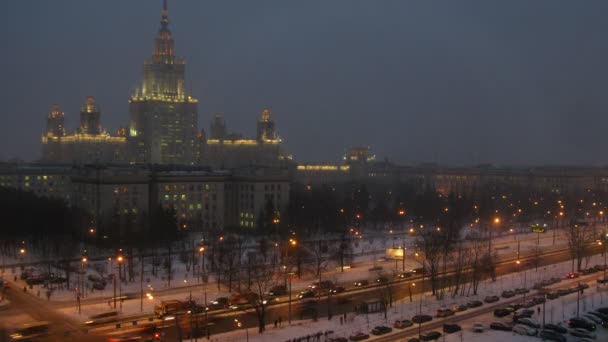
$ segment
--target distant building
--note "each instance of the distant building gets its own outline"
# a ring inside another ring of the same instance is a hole
[[[161,20],[161,27],[156,38],[152,58],[144,63],[143,71],[144,77],[141,89],[137,90],[129,100],[130,108],[129,143],[132,162],[147,164],[177,164],[190,165],[194,163],[196,154],[198,119],[197,99],[187,94],[184,89],[185,77],[185,61],[175,55],[173,36],[168,28],[168,14],[166,1],[164,1]]]
[[[47,126],[42,137],[43,149],[42,162],[53,163],[72,163],[76,164],[99,163],[121,163],[127,160],[126,138],[123,131],[121,136],[112,136],[101,127],[101,114],[92,96],[89,96],[81,110],[80,115],[80,125],[73,134],[67,136],[64,126],[64,114],[55,103],[47,117]]]
[[[264,109],[261,117],[257,125],[257,139],[245,139],[239,134],[228,134],[225,123],[218,112],[210,126],[210,136],[207,138],[201,133],[200,142],[199,164],[209,166],[215,169],[231,169],[252,166],[275,167],[283,167],[288,157],[284,155],[280,148],[281,140],[275,132],[274,123],[270,118],[270,113],[269,109]]]
[[[39,196],[61,199],[71,206],[84,209],[90,214],[91,220],[86,229],[93,228],[101,234],[114,235],[129,229],[145,226],[151,215],[161,208],[174,210],[179,228],[183,230],[203,231],[220,230],[228,226],[253,229],[258,225],[257,219],[270,202],[278,218],[286,210],[289,199],[289,178],[286,170],[263,168],[246,168],[229,171],[213,171],[207,167],[189,166],[150,166],[120,165],[108,166],[94,165],[86,166],[30,164],[6,164],[0,164],[0,186],[32,192]]]

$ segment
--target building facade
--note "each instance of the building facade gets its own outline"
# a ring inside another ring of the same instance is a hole
[[[198,100],[191,96],[186,94],[184,87],[185,79],[185,61],[175,55],[173,38],[168,26],[168,14],[166,1],[164,1],[161,20],[161,27],[156,38],[152,58],[144,63],[143,71],[144,77],[142,85],[129,100],[130,108],[129,145],[132,162],[142,164],[178,164],[189,165],[194,164],[197,146],[198,114]]]
[[[67,136],[64,125],[65,115],[60,109],[59,105],[54,104],[47,118],[47,126],[42,137],[43,148],[41,161],[45,163],[74,163],[79,164],[102,163],[122,163],[127,161],[127,149],[125,132],[120,130],[113,136],[101,127],[101,113],[95,102],[94,97],[89,96],[82,108],[80,114],[80,124],[73,134]]]

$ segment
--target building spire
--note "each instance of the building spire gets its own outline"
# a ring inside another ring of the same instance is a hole
[[[167,4],[167,0],[163,0],[163,6],[161,14],[161,24],[163,28],[166,28],[168,24],[168,13]]]

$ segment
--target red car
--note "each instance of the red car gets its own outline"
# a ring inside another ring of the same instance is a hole
[[[580,275],[578,273],[574,272],[571,272],[566,275],[566,279],[571,279],[578,278]]]

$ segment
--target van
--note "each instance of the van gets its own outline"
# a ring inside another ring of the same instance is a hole
[[[162,301],[160,305],[156,305],[154,311],[155,315],[159,318],[162,318],[169,315],[174,315],[184,313],[188,312],[187,311],[186,305],[182,302],[178,300],[170,300],[166,301]]]
[[[20,328],[16,329],[15,332],[10,335],[10,341],[23,341],[40,338],[46,336],[50,330],[50,326],[48,322],[34,322],[25,324]]]
[[[110,312],[105,312],[103,313],[90,316],[88,321],[85,322],[86,325],[90,325],[105,324],[114,322],[118,320],[118,312],[116,311],[108,311]]]

